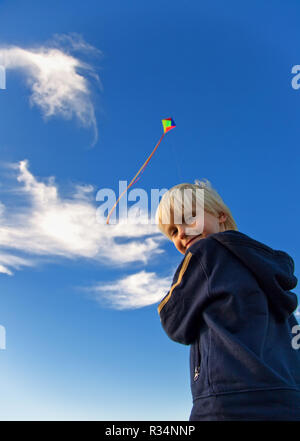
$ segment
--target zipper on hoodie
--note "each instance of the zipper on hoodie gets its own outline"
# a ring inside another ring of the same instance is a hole
[[[194,373],[194,381],[196,381],[198,379],[201,365],[201,356],[199,346],[199,339],[197,339],[195,343],[195,356]]]

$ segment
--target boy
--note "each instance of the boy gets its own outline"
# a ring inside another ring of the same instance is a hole
[[[195,184],[180,184],[165,193],[158,207],[156,215],[159,229],[173,242],[178,251],[185,256],[176,271],[171,288],[158,307],[161,323],[168,336],[174,341],[190,346],[190,381],[193,400],[193,405],[189,420],[300,420],[300,351],[292,347],[292,328],[298,324],[293,313],[297,306],[297,296],[289,290],[296,287],[297,279],[294,275],[294,261],[287,253],[273,249],[239,232],[229,209],[209,182],[195,181]],[[177,220],[186,211],[190,213],[189,223],[185,214],[182,223]],[[189,196],[185,198],[185,191],[189,189]]]

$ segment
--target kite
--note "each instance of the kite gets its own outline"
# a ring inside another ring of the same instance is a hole
[[[163,128],[163,133],[161,137],[156,145],[154,149],[145,162],[133,178],[127,187],[122,193],[119,197],[109,213],[107,217],[106,224],[109,224],[109,219],[113,211],[117,205],[119,201],[126,191],[136,182],[140,179],[140,174],[142,174],[150,160],[153,155],[167,132],[176,127],[176,125],[173,120],[172,118],[167,118],[162,120]]]

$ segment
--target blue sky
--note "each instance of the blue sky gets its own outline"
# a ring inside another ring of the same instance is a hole
[[[191,409],[188,370],[189,348],[170,341],[162,329],[157,311],[158,302],[166,293],[175,271],[183,256],[152,227],[106,226],[95,223],[96,195],[101,187],[118,191],[119,180],[130,180],[151,152],[162,133],[161,118],[173,117],[178,127],[167,135],[136,186],[148,192],[203,178],[208,179],[230,208],[240,231],[274,248],[288,252],[295,261],[295,275],[299,277],[300,256],[298,235],[299,137],[300,91],[292,87],[292,67],[300,63],[299,3],[295,1],[213,1],[153,1],[148,3],[135,1],[11,1],[0,1],[0,64],[6,67],[6,89],[0,90],[0,324],[6,328],[6,350],[0,350],[1,419],[138,420],[187,420]]]

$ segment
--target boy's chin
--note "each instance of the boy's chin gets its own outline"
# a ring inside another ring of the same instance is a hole
[[[200,234],[197,236],[188,243],[186,249],[187,249],[192,245],[203,238],[202,234]]]

